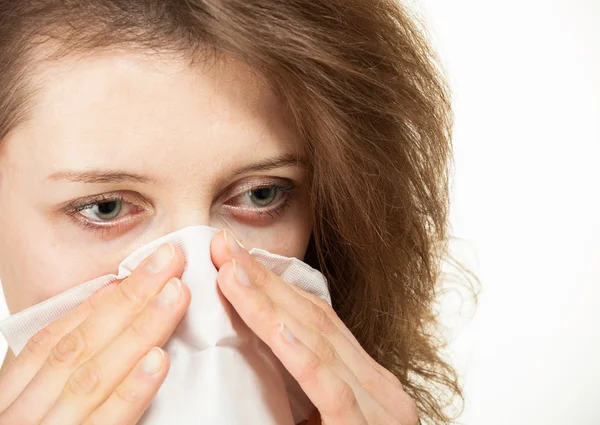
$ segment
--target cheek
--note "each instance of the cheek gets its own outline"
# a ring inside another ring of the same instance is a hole
[[[287,213],[284,217],[275,219],[273,224],[262,227],[245,226],[239,223],[228,223],[234,233],[240,240],[246,249],[258,248],[266,250],[270,252],[288,257],[304,258],[311,234],[312,226],[312,221],[309,213],[305,209],[297,208],[291,208],[294,210]]]
[[[252,234],[242,238],[242,242],[247,249],[260,248],[270,252],[288,257],[294,257],[303,259],[306,251],[310,236],[310,229],[298,227],[286,227],[274,226],[260,235],[256,229]]]
[[[13,314],[45,300],[78,284],[107,273],[112,273],[118,264],[118,258],[104,258],[92,255],[86,246],[73,240],[65,239],[60,228],[36,208],[36,195],[32,194],[30,181],[26,179],[29,173],[15,171],[14,165],[4,160],[0,162],[3,173],[0,183],[0,220],[0,280],[10,313]]]
[[[0,226],[0,278],[10,313],[13,314],[47,299],[88,280],[107,274],[116,272],[119,261],[115,259],[102,259],[94,256],[77,244],[68,244],[56,238],[57,234],[50,225],[29,220],[26,226],[9,226],[5,223]]]

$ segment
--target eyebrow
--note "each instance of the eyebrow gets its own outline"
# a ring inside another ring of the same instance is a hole
[[[118,170],[94,169],[88,170],[64,170],[53,173],[47,179],[51,181],[66,181],[79,183],[100,184],[106,184],[127,182],[140,183],[157,183],[154,179],[144,175]],[[267,171],[288,166],[297,166],[306,167],[306,163],[304,159],[297,155],[287,154],[244,166],[233,171],[233,175],[237,175],[261,171]]]
[[[237,175],[260,171],[266,171],[289,166],[299,166],[305,168],[307,167],[306,161],[302,156],[291,154],[287,154],[268,159],[233,170],[233,175]]]
[[[155,180],[143,175],[117,170],[92,169],[79,171],[75,170],[66,170],[57,172],[50,175],[47,179],[51,181],[66,181],[80,183],[101,184],[105,184],[123,182],[148,183],[154,183]]]

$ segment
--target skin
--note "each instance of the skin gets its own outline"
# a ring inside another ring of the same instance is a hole
[[[119,262],[135,249],[163,235],[189,225],[205,225],[228,229],[228,239],[222,231],[213,239],[212,254],[222,292],[252,330],[267,343],[308,394],[327,425],[391,423],[416,424],[416,408],[396,378],[367,355],[329,306],[290,286],[252,260],[247,251],[232,243],[236,237],[247,248],[258,247],[286,256],[304,257],[312,226],[301,143],[285,124],[278,102],[263,80],[241,63],[231,60],[192,68],[177,58],[122,51],[103,51],[46,63],[34,70],[30,83],[37,88],[28,120],[17,127],[0,143],[0,204],[7,207],[0,209],[0,279],[11,314],[15,313],[95,277],[114,272]],[[189,290],[175,279],[175,291],[166,281],[181,276],[183,257],[179,250],[168,247],[169,257],[160,268],[141,265],[127,280],[110,286],[33,338],[17,359],[7,356],[0,378],[0,424],[135,424],[157,391],[168,371],[168,357],[160,347],[169,337],[189,305]],[[118,194],[124,199],[110,204]],[[320,422],[318,413],[310,421]]]

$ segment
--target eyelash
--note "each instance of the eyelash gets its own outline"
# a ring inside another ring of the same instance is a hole
[[[78,225],[87,230],[95,231],[101,233],[103,237],[107,232],[119,231],[126,223],[122,220],[115,220],[116,224],[99,224],[79,216],[79,213],[84,210],[100,204],[112,202],[127,202],[126,198],[126,197],[119,193],[114,194],[103,194],[86,198],[70,205],[66,208],[65,213]],[[137,208],[139,208],[140,203],[128,202],[130,204]],[[132,219],[126,220],[128,223]]]
[[[148,204],[144,202],[129,202],[123,194],[117,193],[113,194],[104,194],[86,198],[68,206],[65,211],[68,216],[84,229],[99,232],[104,236],[107,232],[117,232],[134,219],[118,219],[111,221],[106,221],[107,224],[97,224],[103,222],[96,222],[82,217],[79,213],[84,210],[91,208],[100,204],[112,202],[120,202],[131,205],[135,208],[143,209],[148,207]],[[273,219],[277,216],[282,216],[291,205],[296,196],[296,186],[292,181],[285,185],[274,183],[251,186],[243,192],[228,199],[227,201],[241,197],[252,191],[256,191],[261,189],[272,188],[281,192],[284,199],[275,207],[270,209],[258,207],[251,213],[260,218],[266,213]]]
[[[295,187],[292,182],[285,186],[280,184],[273,183],[267,184],[253,186],[242,193],[230,199],[234,199],[244,195],[249,192],[264,189],[273,188],[281,192],[285,199],[281,202],[276,207],[269,209],[267,207],[263,208],[256,208],[255,214],[259,216],[259,217],[266,213],[272,218],[275,218],[275,215],[282,216],[285,211],[290,205],[291,201],[295,198],[296,192],[294,191]]]

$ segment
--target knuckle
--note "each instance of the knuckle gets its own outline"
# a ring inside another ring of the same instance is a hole
[[[83,327],[79,326],[69,333],[60,339],[52,350],[48,360],[53,367],[60,367],[64,365],[71,366],[79,363],[87,356],[89,349],[86,333]]]
[[[319,307],[330,317],[337,316],[337,314],[329,303],[320,297],[315,295],[311,295],[311,301],[317,305]]]
[[[327,365],[331,365],[335,363],[338,359],[338,355],[336,351],[327,339],[321,336],[317,336],[313,350],[318,357],[321,361],[323,363]]]
[[[101,377],[101,373],[99,365],[95,361],[90,360],[78,368],[70,377],[65,387],[65,392],[77,396],[84,396],[92,394],[100,387]]]
[[[102,291],[99,291],[95,293],[83,303],[87,303],[87,306],[86,306],[82,308],[87,308],[90,310],[97,310],[101,307],[103,298],[102,295],[103,295]]]
[[[378,364],[378,369],[381,375],[382,376],[390,382],[394,387],[398,388],[403,389],[403,386],[399,378],[390,371],[382,366]]]
[[[130,328],[131,333],[136,340],[142,340],[142,341],[155,339],[158,334],[160,329],[156,325],[148,314],[143,314],[139,316],[131,323]]]
[[[333,409],[334,416],[335,415],[345,412],[349,409],[357,408],[358,403],[357,399],[353,390],[346,382],[339,378],[338,384],[334,386],[334,388],[332,391],[332,399],[334,400]]]
[[[248,309],[248,315],[251,320],[258,323],[277,323],[278,313],[272,301],[262,292],[258,291],[256,294],[256,298],[249,304]]]
[[[315,378],[317,374],[321,364],[321,360],[316,356],[312,356],[304,362],[301,367],[299,372],[295,378],[299,384],[303,384],[303,383]]]
[[[385,388],[382,386],[388,384],[388,383],[385,377],[375,369],[370,369],[370,373],[366,374],[368,376],[359,378],[363,386],[368,392],[372,392],[377,391],[382,388]]]
[[[99,310],[108,298],[109,301],[109,295],[113,293],[113,291],[119,287],[123,280],[119,280],[111,283],[94,293],[91,297],[86,300],[80,308],[85,309],[89,311],[94,310]]]
[[[47,327],[38,332],[28,341],[23,350],[26,353],[34,357],[45,356],[52,347],[53,345],[54,337],[52,331]]]
[[[128,308],[134,311],[138,311],[142,309],[145,303],[144,297],[136,291],[136,281],[132,277],[128,277],[118,286],[118,290],[114,292],[116,292],[124,302],[127,307]]]
[[[311,301],[310,314],[310,322],[315,329],[320,333],[324,335],[329,335],[333,331],[335,327],[333,323],[323,309]]]
[[[143,398],[139,391],[137,391],[129,384],[122,384],[117,387],[114,392],[115,396],[119,401],[123,402],[127,405],[132,405],[137,404],[142,401]]]
[[[268,284],[269,280],[269,270],[263,265],[257,261],[253,261],[253,283],[259,286],[264,286]]]

